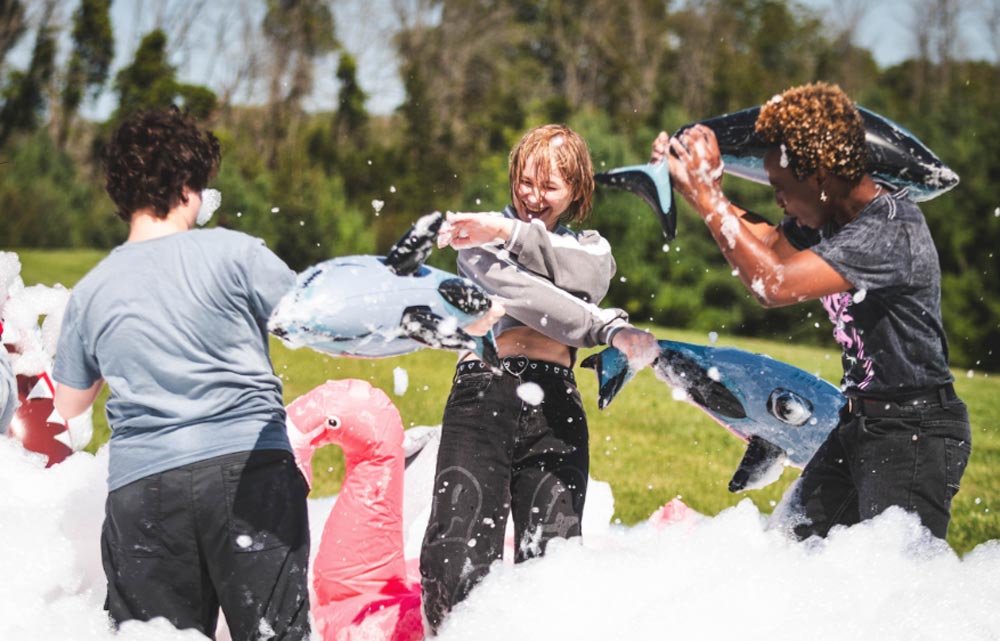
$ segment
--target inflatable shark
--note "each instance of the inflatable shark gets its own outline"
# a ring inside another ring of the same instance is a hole
[[[845,399],[837,387],[800,369],[768,357],[733,348],[716,348],[664,340],[659,342],[661,353],[652,366],[658,379],[683,392],[685,399],[701,409],[739,438],[748,443],[747,450],[728,487],[733,492],[763,487],[778,479],[785,464],[803,468],[837,423]],[[599,407],[603,410],[635,374],[623,353],[612,347],[585,358],[580,366],[596,369],[599,386]]]
[[[285,295],[273,312],[268,324],[269,331],[293,348],[305,346],[330,355],[365,358],[383,358],[409,353],[425,347],[455,350],[472,350],[488,363],[499,365],[491,332],[485,337],[471,336],[461,328],[484,316],[493,304],[486,292],[473,282],[424,264],[434,244],[444,217],[438,211],[423,217],[394,245],[386,256],[349,256],[329,260],[301,272],[292,290]]]
[[[959,184],[959,177],[913,134],[898,124],[872,111],[858,107],[864,121],[869,158],[869,171],[875,180],[897,188],[907,188],[913,201],[930,201]],[[765,185],[769,184],[763,162],[766,145],[756,137],[754,130],[760,106],[700,121],[715,132],[724,164],[724,172]],[[650,206],[660,223],[666,240],[674,240],[676,233],[677,217],[667,162],[627,166],[595,174],[595,182],[620,188],[638,195]],[[694,125],[685,125],[678,132]]]
[[[868,171],[875,180],[898,189],[907,188],[913,201],[926,201],[937,197],[959,184],[959,176],[946,165],[925,145],[906,129],[881,115],[859,106],[858,110],[864,122],[869,159]],[[762,158],[768,147],[755,136],[754,128],[761,107],[755,107],[705,120],[700,123],[712,129],[718,141],[726,172],[754,182],[769,185]]]

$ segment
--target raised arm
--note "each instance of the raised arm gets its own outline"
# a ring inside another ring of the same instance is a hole
[[[743,210],[729,201],[721,190],[722,161],[715,135],[709,128],[697,125],[670,139],[668,158],[674,186],[703,219],[723,254],[749,291],[766,307],[779,307],[851,289],[852,285],[812,251],[795,249],[780,230]]]

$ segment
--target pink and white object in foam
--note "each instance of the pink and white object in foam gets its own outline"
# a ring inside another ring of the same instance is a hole
[[[404,553],[403,507],[404,433],[399,412],[384,392],[359,379],[326,382],[288,405],[288,430],[297,463],[308,481],[312,483],[311,459],[316,449],[330,443],[340,445],[345,455],[345,472],[341,490],[326,522],[314,560],[313,577],[314,600],[312,610],[317,630],[324,641],[353,641],[373,639],[392,641],[416,641],[423,638],[419,581],[414,563],[407,564]]]

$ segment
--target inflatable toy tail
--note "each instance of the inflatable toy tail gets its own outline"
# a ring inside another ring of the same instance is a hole
[[[597,373],[599,389],[598,394],[598,409],[605,409],[628,381],[634,377],[635,372],[624,353],[612,346],[585,358],[581,363],[580,367],[594,369]]]
[[[663,161],[655,164],[635,165],[618,168],[595,174],[595,182],[620,188],[638,195],[649,205],[656,215],[667,240],[674,240],[676,233],[677,216],[667,163]]]
[[[683,388],[696,404],[724,417],[737,419],[746,417],[746,411],[739,399],[722,383],[714,379],[703,366],[672,347],[673,341],[658,341],[662,352],[652,366],[675,387]],[[581,363],[581,367],[596,369],[599,385],[598,407],[604,410],[626,383],[634,377],[635,371],[624,354],[615,348],[610,347],[588,357]]]

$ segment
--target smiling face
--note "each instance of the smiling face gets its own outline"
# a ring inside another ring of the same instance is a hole
[[[797,179],[787,162],[782,162],[783,155],[780,148],[773,147],[764,154],[764,166],[770,183],[774,189],[776,203],[801,226],[820,229],[830,221],[830,215],[821,197],[822,190],[816,173],[805,176],[802,180]]]
[[[559,170],[554,160],[550,161],[549,167],[545,168],[536,156],[531,156],[526,161],[523,172],[512,190],[513,204],[519,218],[527,222],[536,219],[541,220],[549,230],[555,229],[560,218],[569,208],[573,201],[573,191]]]
[[[576,132],[563,125],[549,124],[530,129],[512,150],[509,161],[509,173],[511,202],[519,218],[526,221],[540,219],[551,231],[560,222],[582,223],[590,214],[592,197],[594,189],[593,168],[585,142]]]

